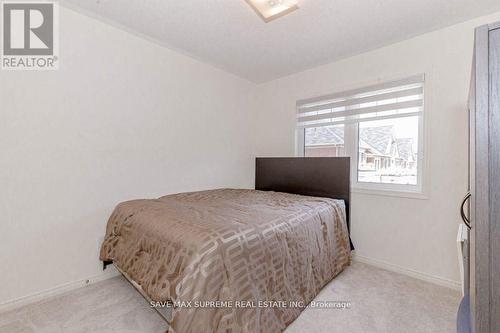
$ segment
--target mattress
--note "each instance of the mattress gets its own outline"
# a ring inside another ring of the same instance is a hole
[[[343,201],[283,193],[235,189],[214,190],[170,195],[155,199],[134,200],[118,204],[110,217],[100,255],[102,261],[111,261],[143,290],[151,300],[161,302],[170,301],[173,305],[170,332],[282,332],[300,313],[325,285],[350,264],[350,246]]]

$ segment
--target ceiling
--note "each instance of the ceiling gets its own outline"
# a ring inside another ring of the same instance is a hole
[[[500,10],[500,0],[299,0],[299,10],[269,23],[264,23],[244,0],[149,0],[145,1],[131,0],[62,0],[72,8],[78,9],[149,37],[168,47],[257,83],[264,82],[386,45],[446,26]]]

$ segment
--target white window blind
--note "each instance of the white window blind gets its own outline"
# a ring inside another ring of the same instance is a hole
[[[302,128],[328,126],[339,124],[357,123],[357,122],[416,116],[420,115],[423,111],[424,85],[424,75],[417,75],[408,78],[374,85],[367,87],[299,101],[297,103],[297,107],[298,113],[297,117],[298,127]]]

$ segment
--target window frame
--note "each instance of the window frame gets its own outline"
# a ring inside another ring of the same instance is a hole
[[[359,133],[359,123],[348,123],[344,124],[344,129],[345,155],[351,158],[351,192],[371,195],[379,195],[420,199],[428,199],[426,182],[428,178],[427,173],[428,166],[427,165],[428,160],[425,149],[427,140],[426,129],[426,124],[428,112],[428,102],[429,98],[427,88],[427,77],[426,75],[423,85],[424,90],[423,103],[423,111],[414,117],[418,117],[418,140],[417,163],[417,185],[361,182],[358,181]],[[305,128],[296,127],[296,157],[305,157]],[[393,119],[400,119],[405,117],[396,117]],[[377,79],[377,83],[384,82]]]

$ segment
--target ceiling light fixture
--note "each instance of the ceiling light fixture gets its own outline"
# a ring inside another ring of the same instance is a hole
[[[285,15],[289,13],[298,9],[298,0],[245,0],[261,17],[266,23],[277,18]]]

